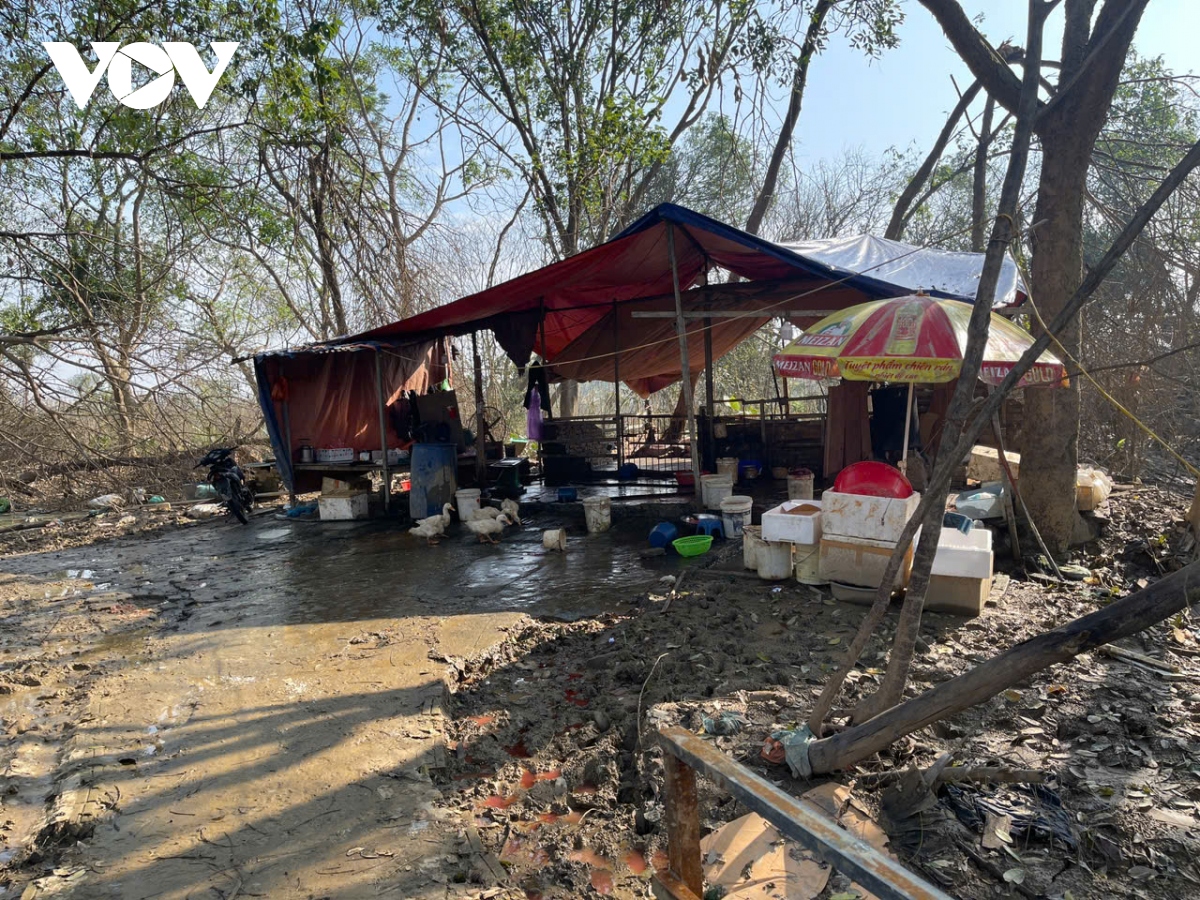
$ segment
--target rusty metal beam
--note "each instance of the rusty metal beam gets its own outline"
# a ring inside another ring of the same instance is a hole
[[[657,900],[701,900],[701,896],[693,892],[684,884],[668,872],[657,872],[651,881],[651,889]]]
[[[665,811],[669,839],[668,844],[669,873],[698,897],[703,893],[703,875],[701,859],[699,805],[695,771],[681,759],[670,755],[664,759],[665,779]]]
[[[725,755],[708,742],[682,728],[672,727],[659,732],[659,741],[666,755],[667,791],[668,853],[673,874],[678,875],[672,827],[676,823],[671,808],[671,771],[681,764],[704,775],[727,791],[736,799],[775,826],[780,833],[810,850],[883,900],[953,900],[946,893],[918,877],[894,860],[840,827],[815,807],[785,792]],[[700,867],[698,842],[695,846],[695,866]],[[698,896],[703,891],[693,890]]]

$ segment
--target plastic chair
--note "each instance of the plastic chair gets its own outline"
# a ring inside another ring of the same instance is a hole
[[[698,520],[696,528],[697,534],[714,535],[725,537],[722,519],[715,516],[710,517],[702,517]]]

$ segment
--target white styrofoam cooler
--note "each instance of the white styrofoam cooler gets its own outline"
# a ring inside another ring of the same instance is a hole
[[[932,565],[931,574],[967,578],[991,578],[993,571],[992,532],[986,528],[974,528],[967,535],[954,528],[942,528],[936,553]]]
[[[984,528],[976,528],[964,535],[956,529],[943,528],[939,536],[939,543],[932,566],[925,607],[928,611],[973,616],[982,614],[990,592],[993,570],[993,555],[991,547],[991,532]]]
[[[803,499],[787,501],[763,514],[762,519],[762,539],[769,541],[786,541],[802,544],[816,544],[820,539],[822,532],[821,500]],[[787,512],[803,505],[816,506],[819,512],[806,515]]]
[[[898,540],[905,525],[920,503],[920,493],[915,493],[904,499],[844,493],[826,490],[822,495],[821,526],[823,533],[894,543]]]
[[[321,495],[318,499],[320,520],[344,520],[365,519],[368,515],[368,493],[336,493]]]

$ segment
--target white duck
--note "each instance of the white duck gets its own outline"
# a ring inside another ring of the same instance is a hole
[[[491,506],[483,505],[471,513],[470,520],[496,519],[501,514],[501,510]]]
[[[496,519],[489,518],[471,519],[466,522],[468,529],[479,537],[480,542],[498,543],[494,536],[502,533],[505,526],[513,524],[506,514],[501,513]]]
[[[441,514],[428,517],[417,521],[416,526],[410,529],[410,533],[418,537],[424,537],[430,545],[437,544],[437,538],[444,536],[446,528],[450,522],[450,513],[453,509],[452,503],[445,503]]]
[[[501,504],[501,511],[505,514],[517,525],[523,525],[522,521],[519,515],[519,505],[518,501],[511,499],[504,499]]]

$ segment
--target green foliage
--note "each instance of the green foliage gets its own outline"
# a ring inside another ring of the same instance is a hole
[[[563,4],[522,0],[475,0],[449,5],[433,0],[383,0],[380,17],[384,30],[413,37],[429,60],[442,59],[480,96],[480,107],[467,110],[466,128],[491,136],[495,148],[530,189],[555,256],[569,254],[604,239],[643,206],[649,185],[669,160],[672,147],[701,114],[721,79],[739,69],[766,73],[786,50],[784,25],[803,5],[789,2],[773,10],[748,0],[717,4],[675,0],[662,2],[575,0]],[[671,124],[670,104],[684,104],[686,111]]]
[[[690,130],[668,155],[648,190],[644,208],[648,209],[662,202],[671,202],[683,205],[722,221],[736,223],[745,221],[762,178],[762,166],[749,142],[734,131],[732,121],[725,115],[709,114]]]

